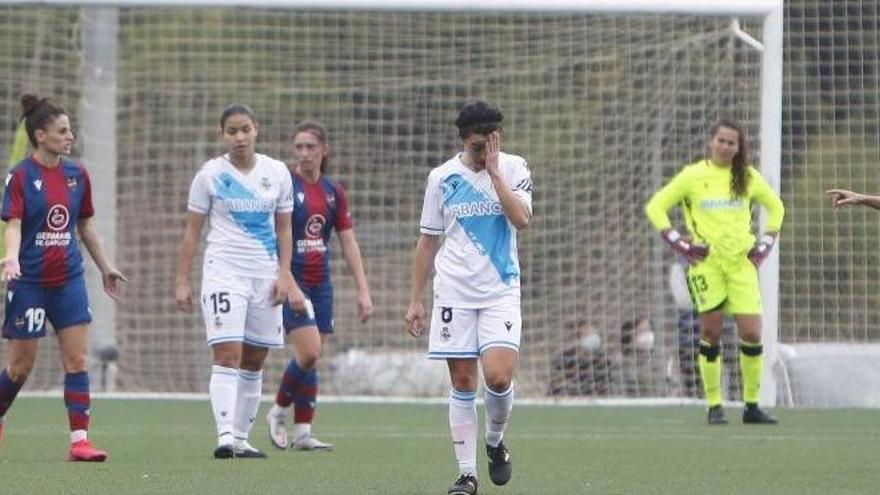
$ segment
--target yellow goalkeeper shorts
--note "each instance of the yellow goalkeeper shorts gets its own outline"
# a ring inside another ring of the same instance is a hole
[[[688,286],[697,312],[701,313],[722,308],[727,315],[750,314],[762,314],[762,304],[757,270],[750,260],[744,255],[732,258],[711,254],[702,262],[688,268]]]

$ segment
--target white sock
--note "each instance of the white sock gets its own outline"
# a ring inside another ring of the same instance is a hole
[[[234,426],[234,436],[238,439],[246,440],[248,437],[258,411],[262,392],[262,370],[258,371],[252,371],[241,369],[238,371],[237,390],[233,428]]]
[[[476,392],[464,392],[453,389],[450,393],[449,404],[449,424],[455,453],[459,466],[460,474],[470,474],[476,476],[476,443],[478,431],[478,418],[475,400]]]
[[[293,438],[295,442],[300,440],[311,436],[311,423],[294,423]]]
[[[492,447],[497,447],[503,438],[504,432],[507,426],[514,403],[514,386],[512,382],[510,386],[506,391],[500,393],[492,391],[489,387],[485,386],[484,402],[486,409],[486,432],[485,436],[487,444]]]
[[[75,443],[83,440],[87,440],[87,430],[75,430],[70,433],[70,439],[71,443]]]
[[[233,432],[233,420],[236,401],[238,373],[237,369],[217,365],[213,365],[212,370],[209,387],[209,393],[212,407],[217,429],[218,437],[222,437],[229,436],[227,443],[231,443],[231,436]]]
[[[291,406],[284,407],[280,406],[275,402],[270,409],[269,415],[280,417],[286,419],[290,414]]]

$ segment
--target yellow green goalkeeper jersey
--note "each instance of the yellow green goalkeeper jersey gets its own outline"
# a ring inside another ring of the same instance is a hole
[[[750,166],[747,169],[749,176],[746,194],[740,198],[734,197],[731,190],[731,167],[716,166],[711,160],[705,159],[686,166],[668,183],[653,195],[645,207],[645,211],[652,225],[658,230],[672,228],[667,212],[676,205],[681,205],[688,230],[695,242],[710,246],[710,253],[716,253],[725,257],[743,256],[756,242],[751,227],[751,209],[753,200],[768,210],[767,231],[776,232],[780,230],[784,215],[783,203],[756,169]]]

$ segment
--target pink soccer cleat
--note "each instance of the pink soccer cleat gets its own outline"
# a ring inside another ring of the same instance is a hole
[[[102,450],[94,448],[91,444],[89,440],[81,440],[71,444],[68,457],[68,461],[77,462],[104,462],[108,456],[106,452]]]

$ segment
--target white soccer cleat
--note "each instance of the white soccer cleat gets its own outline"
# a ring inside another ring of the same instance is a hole
[[[334,447],[333,444],[323,442],[311,436],[306,436],[298,439],[291,443],[291,448],[300,451],[332,451]]]
[[[233,453],[235,458],[267,458],[266,454],[252,446],[245,440],[236,440],[236,441],[233,447]]]
[[[282,409],[280,414],[276,413],[273,407],[269,412],[266,417],[268,425],[268,430],[270,441],[276,448],[283,450],[287,448],[289,440],[287,431],[284,411]]]

